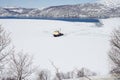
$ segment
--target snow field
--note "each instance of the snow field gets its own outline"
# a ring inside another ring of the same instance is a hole
[[[107,74],[107,73],[109,69],[107,53],[108,53],[110,47],[109,43],[110,37],[110,35],[114,28],[118,27],[120,19],[118,18],[114,18],[110,19],[103,19],[100,21],[104,24],[103,25],[102,27],[95,27],[97,26],[93,23],[75,22],[56,21],[54,20],[38,20],[18,19],[0,19],[0,23],[7,31],[11,32],[12,45],[13,43],[17,51],[23,50],[23,51],[28,53],[34,56],[34,61],[35,65],[40,66],[40,68],[44,68],[54,71],[54,68],[51,66],[50,61],[50,60],[55,62],[54,63],[58,66],[60,70],[64,72],[73,70],[74,68],[78,68],[85,67],[91,70],[101,74]],[[61,30],[65,35],[61,37],[58,37],[56,38],[52,36],[52,32],[55,30]]]

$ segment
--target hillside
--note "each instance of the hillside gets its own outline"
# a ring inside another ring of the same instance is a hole
[[[22,7],[17,8],[13,7],[14,8],[5,7],[7,8],[0,8],[0,17],[16,17],[23,18],[21,17],[28,18],[103,18],[116,17],[120,17],[120,8],[119,6],[114,8],[115,7],[110,8],[112,7],[108,7],[102,4],[94,3],[87,3],[83,4],[71,5],[67,5],[53,6],[42,9],[32,8],[20,8]]]

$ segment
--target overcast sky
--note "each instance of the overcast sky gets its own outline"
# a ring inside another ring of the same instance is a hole
[[[61,5],[72,4],[86,3],[89,2],[94,2],[97,0],[0,0],[0,7],[23,7],[36,8],[41,8],[51,6]]]

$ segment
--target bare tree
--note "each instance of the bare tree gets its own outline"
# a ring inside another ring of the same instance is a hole
[[[80,77],[84,77],[85,75],[84,68],[83,68],[77,71],[77,77],[79,78]]]
[[[50,61],[51,65],[54,67],[56,72],[55,73],[56,77],[55,75],[55,79],[62,80],[62,78],[58,67],[55,67],[57,66],[53,63],[55,62]]]
[[[67,79],[73,79],[75,76],[74,70],[72,71],[70,71],[66,73],[67,77]]]
[[[73,72],[68,72],[66,73],[60,72],[59,68],[55,66],[57,65],[54,64],[54,62],[50,61],[51,65],[54,67],[55,71],[55,76],[53,80],[57,80],[68,79],[73,78]]]
[[[62,80],[63,79],[72,79],[73,77],[73,76],[72,72],[65,72],[67,73],[60,72],[59,74]]]
[[[77,78],[84,77],[88,79],[89,80],[91,80],[90,76],[94,76],[98,75],[94,72],[93,72],[86,68],[82,68],[79,70],[80,69],[76,69],[77,71]]]
[[[20,52],[16,54],[12,54],[10,58],[11,59],[10,66],[10,70],[12,71],[12,75],[17,79],[15,80],[26,80],[34,71],[35,70],[31,67],[33,67],[32,64],[32,57],[27,54],[22,53],[24,52]]]
[[[11,40],[9,36],[9,33],[6,32],[3,27],[2,28],[0,24],[0,71],[2,71],[2,69],[3,69],[5,64],[3,63],[6,62],[6,59],[9,54],[13,53],[13,49],[14,48],[10,47]]]
[[[114,74],[120,75],[120,28],[116,29],[115,29],[112,34],[110,42],[111,44],[111,48],[108,54],[109,57],[112,65],[110,66],[112,66],[111,69],[111,73]]]
[[[92,76],[94,76],[98,75],[94,72],[86,68],[81,68],[80,71],[79,69],[77,73],[78,77]]]
[[[61,72],[61,74],[60,72],[62,79],[73,79],[74,77],[74,75],[72,71],[70,72],[71,71],[64,73]]]
[[[39,70],[38,76],[38,80],[50,80],[50,72],[47,70],[41,70],[40,72]]]

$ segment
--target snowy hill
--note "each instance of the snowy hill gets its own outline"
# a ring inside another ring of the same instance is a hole
[[[6,7],[4,8],[0,8],[0,16],[3,17],[25,17],[23,16],[27,17],[29,15],[28,12],[29,12],[34,9],[30,8],[26,9],[28,8],[22,8],[18,7],[20,8],[12,7]]]
[[[0,16],[3,17],[25,17],[32,18],[30,17],[35,18],[87,18],[85,17],[90,18],[101,18],[116,17],[120,17],[120,6],[114,8],[114,7],[111,8],[106,6],[102,4],[94,3],[85,3],[85,4],[69,5],[53,6],[46,8],[42,9],[41,11],[41,9],[29,8],[14,8],[16,7],[10,8],[0,8]]]
[[[92,4],[88,3],[86,4],[72,5],[67,5],[59,6],[55,6],[43,9],[41,13],[41,15],[47,17],[45,16],[50,17],[65,17],[69,18],[69,17],[71,18],[74,17],[72,18],[76,17],[74,18],[78,17],[76,18],[83,17],[91,17],[95,18],[96,16],[96,18],[102,16],[102,13],[103,15],[106,9],[105,6],[104,6],[100,4]]]

